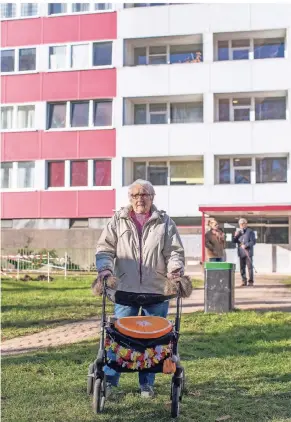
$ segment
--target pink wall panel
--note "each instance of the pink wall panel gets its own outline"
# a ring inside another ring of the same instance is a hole
[[[32,45],[39,44],[84,41],[107,39],[116,39],[117,35],[117,21],[116,12],[111,13],[106,13],[68,16],[50,17],[5,21],[1,22],[1,34],[2,32],[1,43],[1,47]]]
[[[36,45],[42,43],[42,34],[43,18],[35,18],[33,19],[29,19],[9,20],[1,22],[1,34],[2,32],[1,45],[3,47],[15,46]]]
[[[97,74],[95,70],[91,70],[80,72],[79,91],[79,98],[89,98],[116,97],[116,69],[105,69],[103,70],[99,70]]]
[[[1,157],[2,161],[18,161],[44,159],[65,159],[84,158],[88,159],[93,158],[108,158],[115,157],[116,153],[116,134],[114,129],[110,130],[75,131],[45,132],[26,132],[4,133],[2,135],[1,149],[2,153]]]
[[[2,76],[2,82],[1,101],[2,103],[13,102],[26,102],[41,101],[41,88],[42,84],[41,80],[43,75],[39,73],[32,73],[34,74],[12,75]]]
[[[116,134],[115,130],[100,130],[96,131],[87,131],[79,132],[79,152],[78,157],[81,158],[108,158],[116,156]]]
[[[71,132],[42,132],[41,141],[41,154],[39,158],[46,159],[69,159],[78,157],[78,141],[77,143],[78,136],[78,132],[73,131]]]
[[[22,75],[7,75],[2,77],[1,103],[44,101],[55,101],[94,98],[103,98],[101,97],[111,98],[116,96],[116,69],[97,70],[68,72],[38,73]]]
[[[115,191],[78,191],[78,217],[86,217],[90,216],[101,217],[112,216],[115,208]]]
[[[31,160],[35,160],[40,158],[40,132],[16,132],[14,133],[3,133],[2,138],[2,148],[3,146],[2,155],[2,161],[12,161]]]
[[[39,192],[6,192],[1,194],[2,212],[2,218],[6,219],[17,218],[37,218],[40,216],[39,199]]]
[[[113,215],[113,210],[115,207],[115,190],[109,191],[65,191],[55,192],[51,191],[37,192],[6,192],[1,194],[2,218],[6,219],[19,218],[74,218],[105,217],[109,217]]]
[[[50,191],[41,191],[40,194],[40,212],[41,218],[72,218],[77,217],[78,213],[77,208],[77,191],[56,192]]]

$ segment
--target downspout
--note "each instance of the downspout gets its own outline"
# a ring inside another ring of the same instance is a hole
[[[202,246],[202,263],[206,262],[205,261],[205,214],[206,213],[202,212],[202,244],[201,242]]]

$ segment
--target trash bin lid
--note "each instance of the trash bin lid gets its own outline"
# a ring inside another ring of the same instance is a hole
[[[205,262],[204,264],[204,268],[207,270],[234,270],[235,268],[235,264],[226,262]]]

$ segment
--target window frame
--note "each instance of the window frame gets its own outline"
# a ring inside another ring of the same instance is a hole
[[[223,62],[228,61],[241,61],[238,59],[233,59],[233,52],[235,51],[244,50],[248,47],[233,47],[232,44],[233,41],[249,40],[249,48],[248,59],[241,59],[244,60],[251,60],[282,59],[287,59],[286,50],[286,46],[287,40],[286,33],[284,37],[274,37],[276,36],[268,37],[257,36],[256,34],[249,37],[239,37],[239,34],[234,38],[227,39],[223,39],[223,37],[219,37],[215,41],[215,61]],[[275,57],[259,58],[255,58],[255,40],[261,39],[266,40],[271,39],[275,39],[278,38],[284,38],[284,57]],[[219,49],[218,42],[228,42],[228,60],[219,60]]]
[[[64,2],[60,2],[62,3],[66,3],[67,7],[67,11],[65,12],[53,14],[49,14],[49,3],[46,4],[46,7],[45,16],[50,17],[62,16],[73,15],[83,15],[87,14],[104,13],[110,13],[115,11],[116,9],[115,3],[111,3],[111,8],[109,9],[105,9],[95,10],[95,2],[89,2],[89,9],[90,10],[77,12],[73,11],[73,2],[68,2],[70,3]]]
[[[38,164],[38,160],[22,160],[20,161],[5,161],[4,163],[8,162],[12,164],[11,185],[11,187],[5,188],[2,187],[3,192],[29,192],[36,191],[37,189],[37,173],[39,169]],[[18,174],[19,164],[23,163],[24,162],[34,163],[34,173],[33,186],[31,187],[18,187]]]
[[[193,124],[203,124],[204,120],[204,101],[200,99],[201,100],[193,101],[173,102],[169,101],[151,102],[147,102],[133,103],[133,109],[131,118],[131,122],[133,122],[128,125],[136,126],[149,125],[170,125]],[[196,121],[192,122],[188,122],[184,123],[184,122],[175,123],[171,121],[171,106],[178,104],[190,104],[193,103],[202,104],[202,112],[203,118],[201,122]],[[156,104],[166,104],[166,122],[157,124],[150,123],[150,114],[161,114],[161,112],[150,112],[150,105],[154,105]],[[146,107],[146,123],[135,123],[135,106],[141,106],[141,105]]]
[[[109,39],[103,39],[105,40],[89,41],[81,41],[65,43],[54,43],[46,45],[46,58],[47,56],[46,64],[47,72],[75,71],[80,70],[86,70],[107,69],[114,68],[115,54],[115,40]],[[94,44],[102,44],[105,43],[111,43],[112,47],[111,52],[111,65],[94,65]],[[77,46],[80,45],[88,45],[88,67],[72,67],[72,56],[73,46]],[[57,69],[50,69],[50,47],[66,47],[65,66],[61,68]]]
[[[204,186],[205,184],[204,157],[202,154],[200,161],[198,158],[194,159],[187,159],[183,158],[175,159],[174,158],[170,159],[167,157],[160,156],[162,157],[141,158],[143,157],[131,159],[130,164],[130,176],[131,184],[134,180],[134,168],[135,164],[145,164],[145,179],[149,181],[149,164],[165,162],[167,170],[167,185],[153,185],[157,186],[178,187],[176,188],[185,187]],[[171,184],[171,163],[175,163],[186,162],[184,161],[193,162],[201,162],[202,160],[203,166],[203,181],[204,183],[200,184]]]
[[[114,189],[113,184],[113,164],[113,158],[96,157],[96,158],[84,159],[78,158],[66,160],[62,159],[50,160],[45,160],[45,191],[75,191],[98,190],[110,190]],[[111,186],[96,186],[94,183],[94,165],[95,161],[110,161],[110,166]],[[88,172],[87,177],[87,186],[71,186],[71,161],[87,161],[87,168]],[[64,162],[64,187],[48,187],[49,169],[49,162],[59,161]]]
[[[215,157],[215,185],[223,186],[236,185],[234,186],[248,185],[246,186],[255,185],[271,185],[284,184],[284,185],[288,183],[288,168],[290,157],[288,157],[288,154],[254,154],[256,155],[248,154],[250,155],[245,154],[243,155],[237,154],[236,156],[234,155],[229,156],[225,155],[219,155]],[[266,158],[270,158],[274,159],[283,158],[287,159],[287,173],[286,182],[257,182],[256,173],[256,164],[257,160],[261,160]],[[230,160],[230,183],[219,183],[219,162],[221,159],[226,160],[226,159]],[[250,183],[235,183],[235,170],[250,170]],[[251,166],[244,165],[240,166],[234,166],[234,160],[238,158],[244,159],[249,158],[251,159]]]
[[[272,91],[266,94],[256,93],[242,93],[234,94],[236,93],[224,94],[218,94],[215,98],[215,104],[214,123],[240,123],[261,122],[280,121],[278,122],[288,121],[290,118],[288,114],[288,94],[286,91],[284,95],[280,94],[276,94]],[[285,107],[286,105],[285,119],[256,119],[256,111],[255,107],[257,99],[279,98],[285,98]],[[219,100],[229,100],[229,120],[219,120]],[[249,107],[250,109],[250,120],[234,120],[234,109],[245,109]],[[244,105],[233,106],[233,99],[242,99],[245,98],[250,98],[250,106]]]
[[[39,73],[40,63],[40,57],[39,59],[41,45],[25,45],[27,46],[7,47],[1,48],[1,52],[5,50],[13,50],[14,52],[14,71],[8,72],[1,72],[1,75],[11,75],[28,74]],[[20,60],[19,61],[20,50],[24,50],[22,49],[35,49],[36,54],[35,55],[35,70],[19,70],[19,66]]]
[[[114,98],[100,98],[96,99],[84,99],[80,100],[58,101],[54,101],[46,102],[46,113],[45,132],[64,131],[73,131],[96,130],[110,130],[114,128],[114,111],[115,103]],[[112,103],[112,114],[111,118],[112,126],[94,126],[94,102],[99,102],[105,101]],[[71,126],[71,118],[72,104],[77,102],[89,102],[89,107],[88,126],[81,126],[79,127],[75,126]],[[65,126],[60,128],[49,128],[50,114],[50,109],[51,105],[61,104],[65,103],[66,110]]]
[[[134,67],[141,66],[156,66],[171,65],[192,64],[203,63],[203,41],[201,44],[201,59],[198,63],[194,61],[190,63],[184,62],[186,63],[171,63],[171,47],[180,46],[184,46],[193,45],[193,42],[192,44],[186,43],[188,44],[170,44],[150,45],[133,47],[133,53],[134,61],[133,65]],[[135,64],[135,52],[134,54],[135,49],[142,49],[143,47],[146,51],[146,63],[144,64]],[[164,55],[166,59],[165,63],[154,64],[150,63],[150,58],[153,57],[160,57]],[[166,51],[165,53],[150,53],[150,49],[156,47],[165,47]],[[125,65],[128,66],[130,65]]]
[[[1,128],[2,133],[13,132],[33,132],[39,130],[37,123],[38,119],[39,112],[39,108],[38,107],[40,103],[35,103],[28,102],[24,103],[5,103],[1,105],[0,109],[8,107],[13,107],[12,128],[10,129],[5,129]],[[18,107],[22,107],[23,106],[34,106],[34,126],[31,128],[19,128],[17,127],[18,123]]]

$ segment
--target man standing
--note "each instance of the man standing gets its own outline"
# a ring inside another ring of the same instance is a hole
[[[255,234],[253,230],[247,227],[247,220],[242,217],[239,221],[239,229],[235,232],[233,240],[238,246],[238,255],[240,259],[240,271],[242,279],[242,286],[246,286],[247,284],[246,269],[246,265],[248,268],[248,272],[249,278],[248,285],[253,287],[254,281],[253,260],[254,246],[256,242]]]

